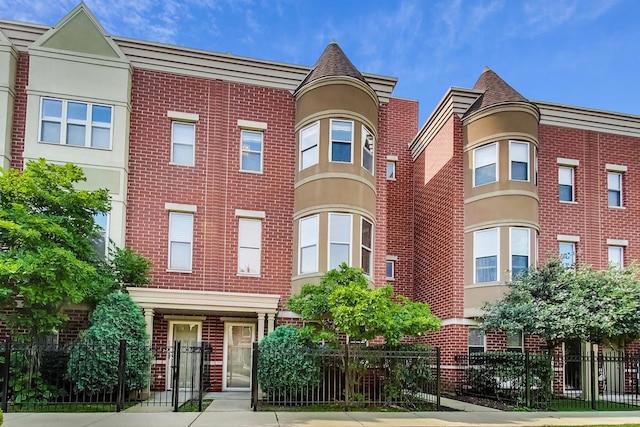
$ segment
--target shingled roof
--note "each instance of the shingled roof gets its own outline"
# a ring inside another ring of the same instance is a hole
[[[484,92],[469,108],[463,116],[467,116],[476,111],[489,106],[501,103],[510,102],[530,102],[520,94],[488,67],[485,68],[472,89],[483,90]]]
[[[336,42],[332,40],[330,44],[326,48],[311,71],[297,88],[299,89],[311,82],[325,77],[342,76],[346,76],[355,78],[367,84],[367,81],[351,62]]]

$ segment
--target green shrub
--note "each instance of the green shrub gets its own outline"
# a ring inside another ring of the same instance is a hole
[[[290,325],[286,325],[276,328],[273,332],[263,339],[259,346],[258,369],[258,380],[262,390],[272,398],[279,398],[279,396],[296,396],[306,392],[312,387],[318,385],[320,378],[320,367],[319,362],[313,351],[311,342],[301,337],[297,327]]]
[[[67,371],[68,378],[74,382],[78,391],[85,391],[91,394],[101,392],[111,392],[115,390],[118,382],[119,341],[124,339],[127,345],[126,360],[126,390],[134,390],[143,388],[148,384],[149,370],[151,359],[150,353],[146,347],[147,339],[145,321],[139,306],[130,299],[129,295],[118,292],[114,292],[101,301],[91,315],[91,327],[80,334],[78,343],[71,348]]]

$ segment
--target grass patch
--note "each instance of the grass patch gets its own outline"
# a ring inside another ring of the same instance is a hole
[[[259,404],[259,411],[272,412],[278,411],[279,412],[341,412],[345,411],[345,404],[339,403],[316,404],[304,405],[277,405]],[[349,404],[347,411],[354,411],[381,412],[397,412],[426,411],[437,412],[435,405],[429,404],[422,404],[419,409],[413,408],[405,408],[397,406],[388,405],[382,406],[378,405],[358,404]]]
[[[574,399],[553,399],[549,405],[548,410],[553,411],[590,411],[592,410],[590,401]],[[598,411],[636,411],[640,410],[640,406],[635,406],[627,404],[607,401],[597,400],[595,410]]]
[[[190,400],[183,404],[178,408],[178,412],[198,412],[199,410],[199,406],[198,401]],[[203,399],[202,402],[202,410],[204,411],[213,401],[214,400],[208,399]]]
[[[24,412],[45,413],[52,412],[75,413],[104,412],[116,412],[116,403],[93,403],[71,402],[66,402],[64,403],[30,404],[14,404],[9,406],[9,412],[15,412],[19,413]],[[123,410],[136,405],[138,402],[125,402],[124,405]]]

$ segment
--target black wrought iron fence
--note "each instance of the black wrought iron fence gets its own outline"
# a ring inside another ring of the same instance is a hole
[[[382,350],[361,345],[351,345],[338,348],[321,348],[309,350],[304,357],[314,362],[306,374],[312,373],[302,386],[300,382],[271,382],[258,369],[259,350],[256,342],[253,348],[253,361],[252,402],[254,410],[266,407],[325,405],[333,405],[345,410],[375,407],[401,408],[415,410],[440,410],[440,352],[438,347],[429,351]]]
[[[628,409],[640,409],[640,390],[638,384],[640,368],[640,356],[636,354],[591,353],[584,355],[571,355],[536,353],[506,353],[479,353],[455,356],[457,368],[456,391],[457,395],[467,395],[503,401],[513,405],[546,410],[564,410],[576,408],[609,410]]]
[[[178,342],[170,347],[155,348],[127,346],[123,340],[117,348],[74,344],[63,346],[18,342],[7,339],[0,343],[0,395],[3,412],[119,411],[135,406],[171,406],[175,412],[186,402],[197,404],[201,410],[203,396],[209,390],[211,347],[206,343],[184,346]]]

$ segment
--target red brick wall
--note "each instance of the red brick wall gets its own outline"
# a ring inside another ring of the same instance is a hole
[[[29,55],[25,52],[21,52],[18,57],[16,78],[13,117],[12,138],[11,157],[12,155],[11,166],[13,168],[23,169],[23,157],[26,120],[27,102],[27,98],[26,87],[28,83],[29,69]]]
[[[413,299],[413,259],[414,255],[413,236],[413,171],[411,155],[408,146],[417,131],[418,117],[418,102],[400,99],[391,99],[389,103],[380,107],[379,122],[379,140],[377,156],[376,172],[377,189],[378,193],[375,255],[376,283],[386,283],[386,255],[394,255],[399,258],[395,263],[395,280],[390,282],[397,293]],[[395,180],[386,180],[386,155],[397,156]]]
[[[214,291],[254,292],[279,294],[286,298],[290,291],[292,244],[292,225],[295,143],[294,120],[295,105],[292,95],[287,91],[135,69],[133,76],[127,223],[126,243],[153,261],[153,286]],[[169,212],[164,209],[165,202],[198,205],[194,219],[193,273],[167,272]],[[262,261],[260,278],[237,276],[237,239],[238,219],[235,215],[235,209],[259,210],[267,213],[262,225]],[[169,110],[200,114],[196,124],[195,167],[170,165],[171,120],[166,116]],[[237,125],[237,119],[266,122],[268,127],[264,133],[264,174],[240,173],[240,129]]]
[[[580,242],[576,245],[577,261],[590,264],[597,268],[606,268],[608,259],[606,239],[624,239],[629,241],[629,246],[624,251],[625,264],[640,257],[640,159],[637,155],[637,148],[640,138],[628,137],[583,130],[541,125],[539,135],[541,148],[539,158],[540,233],[539,258],[543,262],[548,254],[558,254],[557,234],[580,236]],[[579,165],[575,170],[575,186],[576,204],[560,203],[558,194],[557,157],[579,160]],[[609,208],[607,198],[607,172],[604,167],[607,163],[627,166],[628,170],[623,176],[623,209]]]

